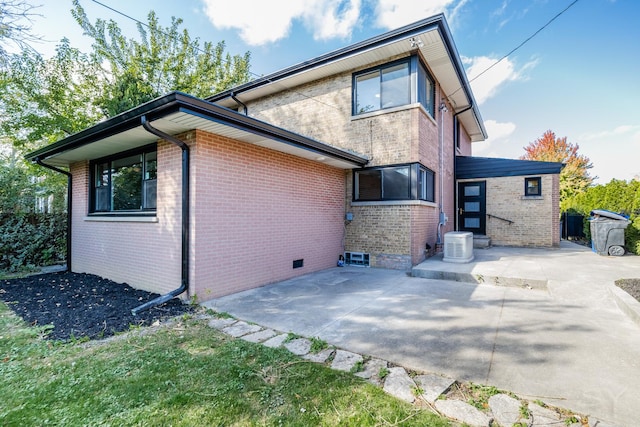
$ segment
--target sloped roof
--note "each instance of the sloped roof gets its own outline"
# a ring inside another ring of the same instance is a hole
[[[488,178],[495,177],[520,176],[554,174],[559,174],[564,166],[564,164],[559,162],[548,162],[528,160],[521,160],[465,156],[457,156],[455,165],[456,167],[456,179]]]
[[[52,166],[67,166],[73,162],[96,159],[123,151],[140,147],[156,141],[158,137],[146,131],[142,126],[142,116],[155,127],[168,134],[175,135],[194,129],[200,129],[219,135],[345,169],[364,166],[368,161],[365,157],[323,143],[244,115],[204,100],[179,92],[173,92],[129,110],[87,129],[26,155],[27,159],[33,161],[37,158]]]
[[[453,107],[454,113],[464,111],[458,117],[469,134],[472,141],[482,141],[488,136],[463,66],[444,15],[440,14],[434,16],[297,64],[212,96],[206,99],[228,107],[234,107],[237,103],[230,97],[234,95],[242,101],[249,101],[273,94],[333,75],[355,70],[376,62],[404,54],[409,54],[419,51],[426,60],[434,76],[441,86],[446,97]]]

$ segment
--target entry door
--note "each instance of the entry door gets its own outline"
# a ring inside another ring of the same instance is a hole
[[[486,235],[486,185],[485,181],[478,181],[476,182],[462,182],[458,184],[458,227],[459,231],[470,231],[475,234]]]

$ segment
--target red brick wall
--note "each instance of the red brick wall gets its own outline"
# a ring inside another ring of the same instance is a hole
[[[200,300],[206,300],[314,271],[335,266],[339,255],[343,252],[345,172],[325,165],[255,146],[227,139],[202,131],[197,131],[198,139],[194,152],[192,187],[195,193],[195,204],[192,233],[194,290]],[[304,258],[304,268],[292,269],[292,261]]]
[[[180,188],[181,150],[170,143],[159,143],[158,148],[158,165],[157,222],[136,222],[121,218],[116,221],[112,218],[88,217],[89,173],[88,162],[77,163],[71,166],[73,177],[72,238],[72,268],[74,272],[90,273],[119,282],[125,282],[137,288],[159,293],[165,293],[180,286],[181,239],[180,220]]]
[[[190,295],[205,300],[334,266],[343,250],[345,171],[263,148],[198,131],[179,136],[190,144],[191,152],[191,174]],[[90,273],[158,293],[165,293],[180,286],[181,276],[181,150],[172,144],[160,142],[158,146],[158,207],[155,222],[136,222],[128,218],[118,220],[88,217],[89,172],[87,163],[72,164],[73,182],[73,271]],[[293,269],[292,262],[304,258],[303,268]]]

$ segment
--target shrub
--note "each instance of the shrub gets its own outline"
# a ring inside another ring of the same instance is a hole
[[[568,210],[580,213],[585,216],[585,220],[584,229],[586,238],[590,238],[590,230],[588,218],[592,210],[597,209],[603,209],[615,212],[621,212],[629,216],[631,222],[625,231],[625,245],[628,251],[640,256],[640,181],[636,180],[629,181],[617,180],[614,179],[607,184],[594,186],[568,200],[567,203]]]
[[[66,252],[66,214],[38,214],[30,213],[10,214],[2,213],[0,217],[0,269],[10,272],[15,272],[32,268],[36,266],[50,265],[65,260]]]

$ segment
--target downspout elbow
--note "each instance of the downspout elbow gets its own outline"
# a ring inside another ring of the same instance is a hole
[[[64,175],[67,176],[67,225],[66,248],[66,272],[72,272],[72,238],[71,240],[72,226],[71,216],[72,208],[72,174],[69,172],[50,165],[45,164],[38,156],[33,160],[38,165]]]
[[[230,96],[235,102],[239,104],[243,107],[244,115],[247,116],[248,116],[248,107],[241,101],[237,98],[234,92],[231,92]]]
[[[189,222],[190,212],[189,201],[190,203],[189,190],[189,167],[190,155],[189,146],[183,141],[173,136],[159,130],[150,125],[145,116],[141,116],[141,123],[144,129],[153,134],[181,148],[182,152],[182,220],[181,281],[180,287],[173,290],[131,310],[133,315],[162,304],[187,291],[189,287],[189,238],[190,226]]]

